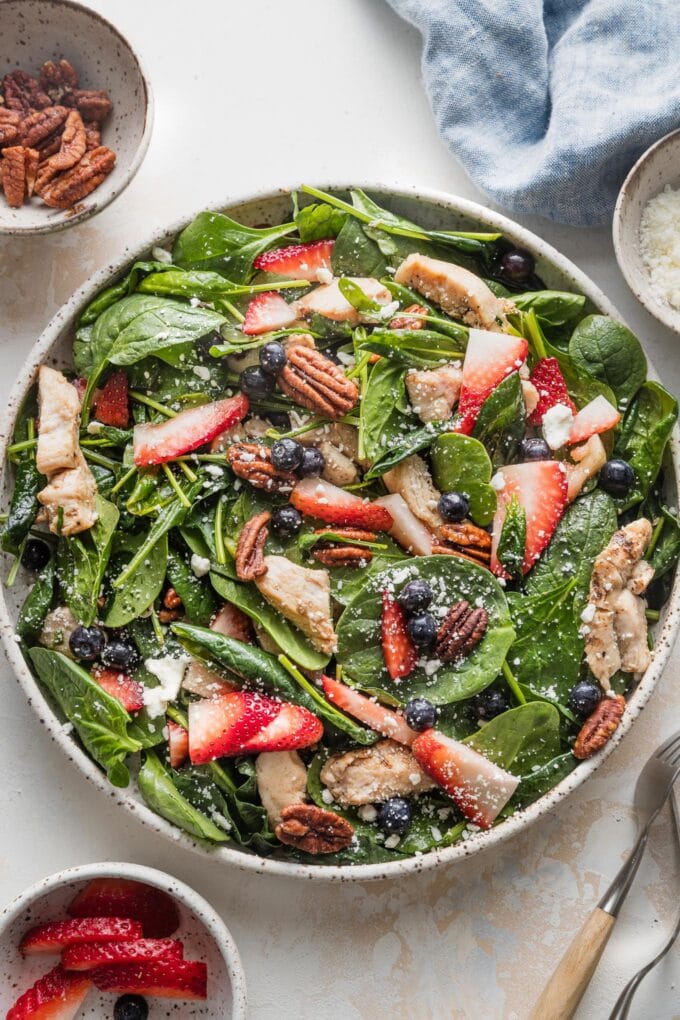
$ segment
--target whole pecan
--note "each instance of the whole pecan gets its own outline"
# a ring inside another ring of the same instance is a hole
[[[389,321],[389,328],[397,330],[415,330],[422,329],[425,325],[424,321],[420,316],[428,315],[428,309],[421,305],[417,304],[412,304],[401,311],[403,312]]]
[[[367,530],[348,527],[340,527],[336,529],[317,529],[314,534],[340,536],[336,538],[321,539],[313,549],[312,556],[324,565],[330,567],[361,567],[367,565],[373,557],[373,552],[365,547],[352,544],[356,542],[374,542],[378,539],[375,533]]]
[[[267,540],[269,531],[267,525],[271,518],[270,511],[264,511],[251,518],[243,527],[240,533],[236,551],[235,560],[236,573],[239,580],[249,582],[267,573],[267,567],[264,562],[264,547]]]
[[[333,853],[348,847],[353,839],[354,829],[348,821],[335,813],[310,804],[293,804],[281,810],[281,822],[276,826],[275,833],[280,841],[310,854],[320,854]]]
[[[71,91],[78,88],[79,84],[77,73],[68,60],[62,59],[57,63],[49,59],[44,63],[40,73],[39,82],[40,87],[50,98],[55,103],[59,102]]]
[[[620,723],[626,706],[625,698],[620,695],[613,697],[603,697],[595,709],[583,724],[577,736],[572,752],[575,757],[581,760],[591,757],[605,745]]]
[[[42,163],[36,183],[36,191],[40,194],[54,177],[60,173],[73,167],[85,154],[87,146],[87,140],[85,127],[78,110],[70,110],[66,118],[60,140],[60,146],[58,152]]]
[[[441,525],[438,530],[437,535],[440,541],[433,548],[433,552],[457,555],[484,566],[489,566],[491,554],[491,536],[483,529],[478,527],[469,521],[465,521],[458,523],[449,523]]]
[[[6,200],[10,207],[17,208],[21,206],[26,196],[26,174],[25,155],[26,151],[23,146],[11,146],[3,150],[2,172],[2,185]]]
[[[488,623],[488,614],[482,607],[473,609],[466,600],[460,600],[450,607],[438,630],[435,647],[435,655],[443,662],[450,662],[461,658],[470,653],[482,639],[487,629]]]
[[[110,173],[115,163],[115,154],[106,147],[100,147],[86,153],[76,165],[59,176],[42,191],[41,196],[44,202],[50,207],[64,209],[69,208],[92,192]]]
[[[51,106],[51,99],[40,87],[39,83],[33,76],[22,70],[18,69],[3,76],[2,85],[3,93],[6,107],[11,110],[15,110],[25,115],[29,114],[33,110],[38,110]]]
[[[66,120],[69,111],[63,106],[50,106],[44,109],[38,110],[26,116],[21,125],[21,138],[24,145],[32,147],[38,147],[60,129]]]
[[[271,449],[263,444],[238,442],[231,445],[227,450],[227,458],[232,469],[237,476],[249,482],[253,487],[271,492],[291,491],[296,481],[296,477],[293,472],[283,471],[275,468],[271,461]]]
[[[279,387],[288,396],[302,407],[332,419],[340,418],[354,407],[358,400],[359,392],[355,384],[347,378],[340,368],[319,351],[300,343],[290,345],[287,350],[287,362],[278,378]]]
[[[111,112],[112,104],[107,92],[103,90],[94,90],[74,89],[63,99],[67,104],[76,108],[80,113],[84,120],[91,121],[101,124]]]

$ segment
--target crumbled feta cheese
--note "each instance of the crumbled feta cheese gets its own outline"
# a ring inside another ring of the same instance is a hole
[[[397,300],[393,300],[382,307],[380,311],[380,318],[383,320],[388,320],[392,318],[399,309],[399,303]]]
[[[321,798],[325,804],[329,805],[333,803],[333,798],[332,794],[330,790],[325,788],[321,794]]]
[[[400,836],[395,833],[387,837],[384,842],[384,846],[388,849],[393,849],[397,847],[400,841]]]
[[[544,413],[542,425],[543,435],[549,447],[553,450],[557,450],[568,441],[574,417],[570,407],[564,404],[558,403]]]
[[[95,435],[99,434],[102,431],[103,425],[100,421],[90,421],[87,426],[87,430],[88,434]]]
[[[493,489],[498,492],[502,491],[505,487],[505,478],[502,471],[498,471],[490,480],[490,484]]]
[[[187,654],[176,658],[169,656],[156,659],[149,658],[144,661],[145,668],[159,680],[159,685],[153,688],[145,687],[143,694],[144,704],[150,717],[155,718],[164,714],[168,704],[177,699],[186,668],[191,659]]]
[[[588,603],[584,609],[581,614],[581,619],[584,623],[588,623],[592,622],[595,616],[596,608],[592,603]]]
[[[200,578],[208,574],[211,568],[211,563],[209,558],[194,553],[191,557],[190,563],[192,571],[196,577]]]
[[[377,810],[374,805],[370,804],[359,806],[357,813],[360,819],[368,823],[374,822],[377,817]]]
[[[193,372],[197,377],[203,381],[209,381],[210,377],[210,369],[206,366],[201,365],[197,365],[193,367]]]
[[[640,223],[640,251],[654,290],[675,308],[680,308],[680,190],[674,190],[668,185],[661,192],[649,200],[643,210]]]
[[[171,252],[159,246],[154,246],[151,252],[152,256],[155,261],[170,264],[172,263],[172,257]]]
[[[319,267],[316,271],[316,277],[317,281],[321,284],[327,285],[332,283],[334,278],[332,272],[328,268],[324,267]]]
[[[207,474],[214,478],[220,478],[224,473],[224,469],[220,466],[216,464],[209,463],[205,465],[205,470]]]

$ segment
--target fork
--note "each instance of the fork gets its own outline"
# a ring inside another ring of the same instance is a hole
[[[667,799],[680,772],[680,730],[660,746],[647,761],[637,781],[634,801],[640,822],[638,837],[630,853],[595,909],[591,913],[563,956],[530,1015],[529,1020],[570,1020],[576,1009],[591,979],[607,943],[616,919],[637,871],[646,847],[650,828]]]
[[[635,992],[644,978],[661,960],[667,954],[680,934],[680,912],[673,930],[665,944],[656,956],[638,971],[629,981],[621,993],[610,1015],[609,1020],[625,1020],[629,1015],[630,1008]],[[679,810],[676,795],[674,791],[670,798],[671,810],[677,842],[680,847],[680,823]]]

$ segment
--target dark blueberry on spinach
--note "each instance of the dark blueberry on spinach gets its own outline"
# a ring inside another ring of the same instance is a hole
[[[126,994],[117,999],[114,1005],[114,1020],[147,1020],[149,1013],[149,1008],[147,1002],[142,996],[133,994]]]
[[[271,519],[271,528],[275,535],[280,538],[289,538],[297,534],[301,527],[303,519],[301,514],[292,506],[284,506],[273,511]]]
[[[407,631],[413,643],[418,649],[425,650],[431,649],[435,642],[438,628],[434,617],[429,613],[419,613],[411,616],[407,621]]]
[[[295,471],[300,465],[302,461],[304,453],[304,448],[302,444],[293,439],[288,438],[284,438],[274,442],[271,448],[271,460],[273,465],[277,470],[288,471]]]
[[[265,416],[266,418],[272,426],[274,428],[281,432],[288,432],[291,428],[290,418],[287,412],[277,411],[268,411]]]
[[[404,716],[408,725],[413,729],[419,732],[429,729],[435,726],[439,714],[439,710],[435,705],[425,698],[415,698],[408,702],[404,711]]]
[[[104,632],[97,626],[86,627],[78,626],[72,632],[69,639],[69,648],[76,658],[83,661],[94,661],[100,657],[106,645],[106,638]]]
[[[514,249],[505,252],[500,261],[500,270],[503,276],[514,283],[523,283],[529,280],[533,276],[535,269],[535,261],[533,257],[529,252],[519,249]]]
[[[247,368],[241,373],[239,381],[241,390],[251,399],[255,401],[266,399],[273,392],[275,384],[274,378],[258,366],[252,366]]]
[[[299,477],[313,477],[321,475],[325,467],[325,459],[321,451],[314,447],[305,449],[298,470]]]
[[[431,587],[426,581],[416,578],[405,585],[402,589],[398,597],[398,602],[401,607],[407,614],[420,613],[424,612],[432,602],[433,594]]]
[[[474,704],[479,718],[487,721],[501,714],[510,708],[510,702],[505,692],[497,688],[488,688],[477,695],[474,699]]]
[[[412,810],[408,801],[400,797],[394,797],[381,804],[378,808],[377,823],[383,831],[392,834],[404,834],[411,824],[412,816]]]
[[[599,474],[599,483],[606,492],[614,496],[626,496],[635,484],[636,478],[634,470],[628,462],[622,459],[615,458],[607,461],[602,468]]]
[[[589,681],[580,681],[570,691],[568,700],[569,706],[576,715],[584,718],[590,715],[595,709],[601,700],[603,693],[599,685]]]
[[[49,546],[41,540],[37,539],[29,539],[25,544],[21,557],[21,563],[26,569],[37,572],[43,569],[47,564],[51,557],[51,552]]]
[[[457,492],[447,492],[442,494],[438,502],[438,508],[439,512],[445,521],[453,523],[463,521],[467,516],[470,509],[470,503],[468,498],[465,494]]]
[[[526,438],[520,442],[518,453],[518,457],[521,462],[550,460],[552,457],[552,452],[546,441],[538,436],[533,438]]]
[[[277,376],[281,372],[285,365],[287,360],[287,356],[283,345],[275,341],[272,341],[265,344],[260,348],[259,355],[260,365],[265,372],[273,376]]]
[[[133,667],[137,664],[139,657],[136,647],[131,642],[121,638],[112,638],[106,645],[101,655],[102,662],[107,666],[112,668],[125,670]]]

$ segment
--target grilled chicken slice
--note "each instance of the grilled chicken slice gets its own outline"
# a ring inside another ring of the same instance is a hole
[[[358,430],[353,426],[339,422],[330,422],[297,437],[301,445],[317,447],[325,458],[325,467],[322,473],[322,478],[341,487],[353,484],[360,479],[359,468],[366,466],[368,462],[359,458],[358,447]]]
[[[278,752],[264,752],[258,755],[255,765],[258,791],[272,830],[281,820],[281,811],[290,805],[303,803],[306,798],[307,771],[297,751],[280,751]]]
[[[445,420],[451,417],[453,409],[458,402],[462,380],[462,371],[459,366],[451,364],[432,370],[423,370],[411,369],[406,372],[405,381],[410,403],[416,415],[425,423]]]
[[[44,515],[52,533],[70,536],[92,528],[97,519],[96,506],[96,482],[84,458],[78,448],[75,468],[60,471],[53,475],[48,485],[39,492],[37,497],[44,509]]]
[[[508,326],[507,313],[513,306],[509,301],[496,297],[487,285],[476,275],[461,267],[414,252],[402,262],[394,276],[395,282],[416,290],[429,300],[440,306],[447,313],[471,326],[492,331],[505,332]]]
[[[429,530],[435,532],[444,523],[437,509],[437,503],[441,495],[434,485],[425,461],[419,455],[414,454],[404,460],[384,475],[383,480],[390,492],[400,494],[413,514],[426,525]]]
[[[288,620],[300,629],[319,651],[330,654],[336,649],[337,638],[333,625],[330,603],[330,579],[327,571],[305,568],[280,555],[268,555],[263,558],[268,571],[254,582],[265,599]]]
[[[363,315],[355,309],[340,291],[338,279],[333,282],[316,287],[291,305],[296,314],[303,319],[308,318],[315,314],[337,322],[345,322],[351,325],[357,325],[361,322],[374,322],[374,317]],[[368,298],[382,305],[386,305],[392,302],[391,293],[375,278],[359,278],[351,277],[350,279],[358,286]]]
[[[389,739],[379,741],[375,745],[332,756],[321,769],[320,778],[337,803],[345,806],[370,804],[396,796],[408,796],[430,790],[436,785],[422,770],[413,754],[403,745]]]
[[[61,372],[47,366],[43,365],[38,372],[39,432],[36,453],[36,465],[40,473],[49,477],[60,471],[74,468],[78,465],[80,414],[80,399],[77,391]]]
[[[565,461],[564,466],[567,473],[568,491],[568,502],[572,502],[579,494],[588,480],[596,475],[606,462],[607,457],[605,448],[599,435],[594,433],[587,442],[570,450],[570,457],[577,463],[572,464]]]
[[[614,628],[620,656],[620,668],[625,673],[640,673],[645,671],[651,662],[651,655],[647,642],[647,623],[645,613],[645,601],[628,588],[624,588],[615,600],[614,613]]]

